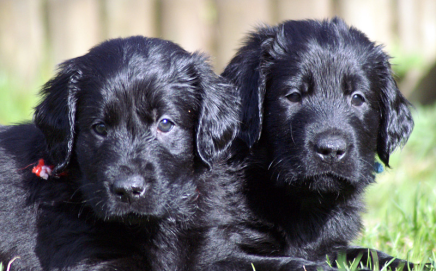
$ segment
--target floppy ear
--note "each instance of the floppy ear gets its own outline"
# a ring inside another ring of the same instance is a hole
[[[63,172],[70,162],[74,141],[74,133],[77,97],[79,89],[78,82],[81,76],[80,70],[76,67],[75,60],[72,59],[60,65],[58,74],[52,79],[46,83],[41,92],[43,100],[36,108],[34,116],[34,121],[36,125],[43,133],[45,137],[50,157],[55,166],[52,173],[54,175]]]
[[[242,107],[241,118],[242,122],[239,137],[250,147],[259,140],[262,131],[263,113],[263,105],[266,88],[266,82],[268,78],[268,69],[274,58],[283,51],[280,46],[279,39],[277,34],[283,31],[279,28],[264,27],[255,32],[251,33],[243,46],[225,69],[221,76],[229,79],[236,86],[238,94],[241,99]]]
[[[391,70],[389,62],[387,60],[388,57],[385,55],[384,67],[379,72],[379,80],[381,83],[381,106],[381,120],[379,130],[377,145],[377,152],[380,159],[385,165],[389,166],[389,155],[400,145],[404,145],[407,141],[413,129],[414,123],[409,108],[410,104],[403,96],[400,92],[394,79]]]
[[[215,159],[223,158],[223,155],[229,147],[236,136],[239,128],[239,118],[240,104],[238,96],[236,95],[234,87],[223,78],[216,75],[206,61],[206,58],[198,54],[192,54],[196,61],[194,65],[196,76],[197,86],[201,94],[201,103],[197,125],[196,138],[196,145],[198,154],[203,161],[210,167]]]

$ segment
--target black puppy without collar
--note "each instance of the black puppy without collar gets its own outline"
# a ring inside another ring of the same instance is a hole
[[[356,257],[361,251],[366,257],[368,249],[352,248],[348,245],[358,234],[362,227],[359,213],[363,211],[361,196],[365,188],[374,181],[374,163],[376,154],[387,166],[391,154],[397,146],[406,142],[413,128],[413,122],[408,108],[409,104],[399,91],[393,78],[388,56],[361,32],[345,24],[341,19],[323,20],[287,21],[274,27],[263,27],[250,34],[242,47],[226,68],[222,75],[232,81],[237,87],[243,105],[241,130],[236,148],[239,152],[248,154],[246,174],[246,194],[252,209],[264,223],[271,223],[271,233],[282,237],[283,243],[280,250],[287,255],[315,261],[325,260],[327,254],[333,262],[338,250]],[[382,265],[394,258],[378,251]],[[396,259],[393,265],[406,263]]]

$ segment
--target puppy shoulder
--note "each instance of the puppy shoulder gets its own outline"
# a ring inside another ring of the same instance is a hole
[[[38,162],[36,161],[42,157],[46,148],[44,136],[34,124],[23,124],[21,125],[5,126],[0,128],[0,171],[4,174],[8,172],[12,172],[26,166],[30,163]]]

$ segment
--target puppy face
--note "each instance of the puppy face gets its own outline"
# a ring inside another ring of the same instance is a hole
[[[387,55],[357,30],[346,26],[339,18],[331,21],[290,21],[274,28],[266,28],[254,33],[223,74],[236,82],[243,98],[245,112],[260,108],[257,114],[245,114],[243,118],[245,123],[250,123],[240,136],[249,146],[257,143],[252,140],[260,137],[258,148],[266,150],[267,166],[277,184],[290,185],[294,189],[333,193],[360,190],[373,180],[373,169],[376,152],[382,161],[388,164],[390,153],[402,142],[406,141],[412,129],[413,125],[407,102],[400,93],[392,77]],[[254,68],[240,67],[247,63],[258,65],[258,74],[246,74]],[[255,79],[260,83],[253,88],[253,83],[245,82],[241,77]],[[240,62],[244,55],[247,59],[256,55],[259,60],[247,60]],[[249,116],[259,116],[258,121]],[[237,78],[232,78],[232,74],[237,74]]]
[[[57,166],[58,173],[67,170],[69,175],[77,176],[74,181],[83,195],[83,201],[90,206],[98,217],[110,220],[135,221],[144,217],[163,217],[176,214],[187,216],[194,207],[194,200],[197,196],[196,169],[203,167],[210,167],[225,149],[234,136],[237,123],[237,102],[232,104],[221,98],[233,94],[231,88],[214,75],[202,56],[189,54],[176,45],[162,40],[135,37],[130,39],[108,41],[92,49],[87,55],[64,63],[58,76],[46,85],[44,101],[37,108],[35,121],[46,136],[51,156]],[[214,107],[219,107],[226,122],[212,122],[218,113]],[[214,134],[202,128],[219,129]]]
[[[352,46],[341,48],[329,48],[322,43],[313,40],[308,43],[293,45],[288,50],[297,54],[293,56],[286,55],[272,65],[266,86],[267,90],[264,103],[265,112],[263,134],[266,144],[270,145],[270,155],[274,160],[271,165],[276,173],[284,177],[279,179],[295,186],[302,186],[319,191],[336,191],[370,182],[371,178],[361,177],[372,175],[374,156],[377,146],[377,136],[380,124],[379,89],[371,88],[374,84],[370,79],[369,71],[365,70],[368,61],[373,61],[358,53],[359,49]]]
[[[83,174],[81,187],[90,204],[103,216],[110,214],[126,215],[132,212],[140,214],[158,215],[162,213],[170,197],[177,199],[194,197],[196,187],[194,182],[183,182],[193,176],[195,118],[198,114],[199,97],[196,97],[194,86],[173,74],[165,74],[165,71],[149,72],[140,75],[130,76],[139,67],[128,63],[125,70],[120,71],[115,83],[110,77],[78,95],[77,135],[75,152],[79,166]],[[161,78],[163,72],[163,77],[174,77],[174,82],[166,82]],[[151,65],[148,59],[139,65]]]

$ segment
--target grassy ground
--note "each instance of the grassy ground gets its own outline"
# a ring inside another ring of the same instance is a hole
[[[418,107],[414,111],[415,129],[406,146],[401,150],[394,153],[391,158],[391,169],[387,169],[377,176],[377,183],[371,186],[366,193],[367,211],[364,215],[365,229],[358,240],[353,244],[379,249],[397,257],[417,262],[427,262],[436,261],[436,106]],[[31,119],[32,109],[38,101],[37,93],[38,85],[24,89],[18,87],[0,74],[0,124],[11,124]]]
[[[427,262],[436,260],[436,106],[429,107],[417,107],[414,111],[415,128],[409,141],[403,149],[394,153],[391,159],[391,169],[387,169],[377,177],[377,183],[371,186],[366,193],[367,212],[364,216],[365,224],[365,230],[355,244],[379,249],[397,257],[411,260],[415,262]]]

